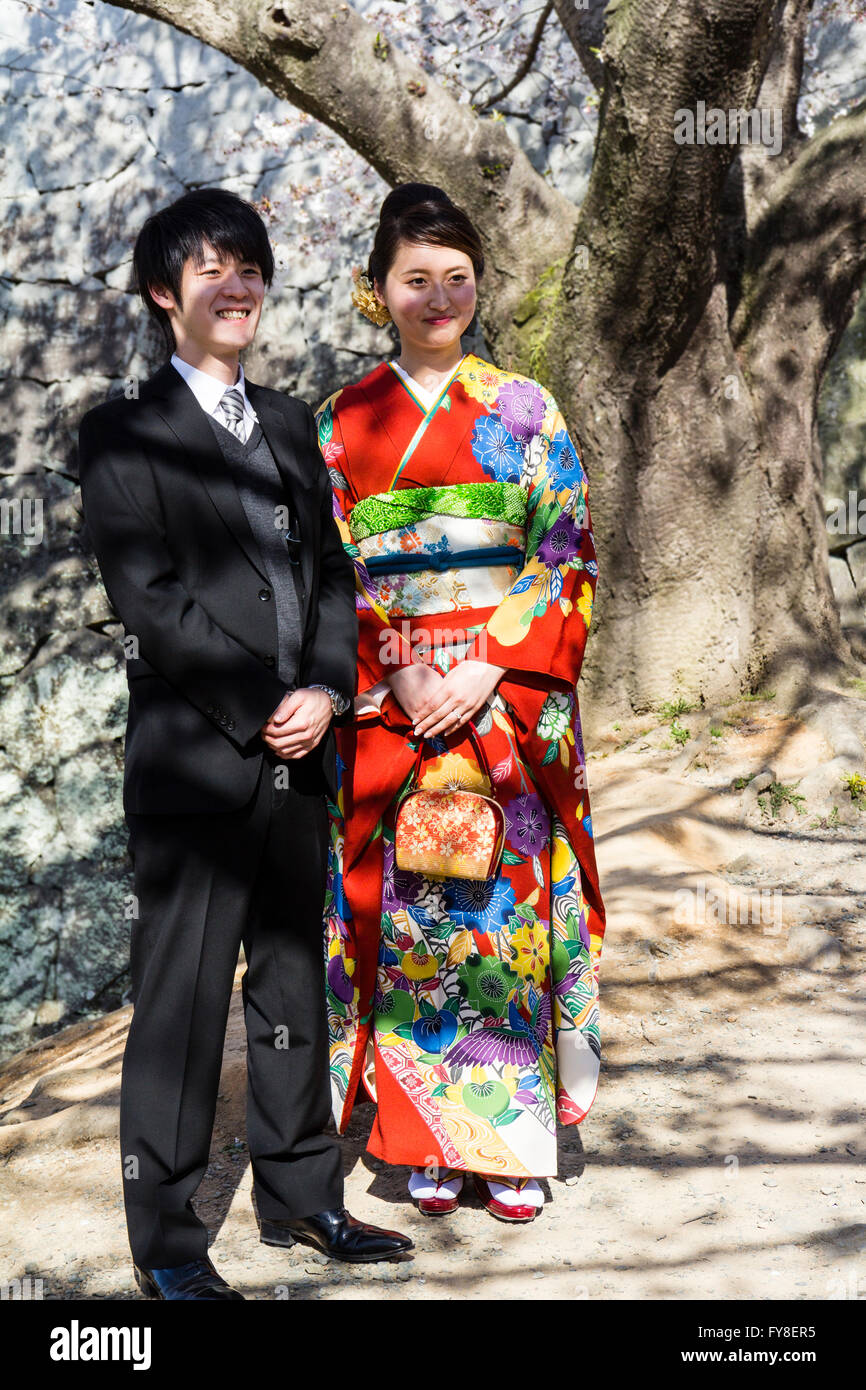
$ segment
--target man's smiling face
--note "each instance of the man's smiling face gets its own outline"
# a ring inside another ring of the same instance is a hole
[[[220,257],[213,247],[205,243],[201,265],[189,257],[183,266],[179,303],[166,287],[151,286],[152,297],[168,312],[180,356],[195,363],[208,357],[231,361],[253,341],[261,313],[265,288],[260,268],[253,262],[240,260],[234,256]]]

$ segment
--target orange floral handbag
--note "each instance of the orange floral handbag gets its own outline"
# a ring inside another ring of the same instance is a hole
[[[453,877],[484,881],[496,875],[502,860],[506,828],[504,810],[494,796],[460,788],[422,788],[418,784],[425,742],[421,739],[411,784],[398,803],[395,827],[395,864],[397,868],[416,872],[432,877]],[[493,782],[486,755],[474,724],[469,720],[468,728],[483,771],[492,792]]]

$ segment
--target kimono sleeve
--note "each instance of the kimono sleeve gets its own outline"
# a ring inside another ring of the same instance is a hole
[[[376,590],[351,531],[351,513],[357,500],[346,476],[347,460],[337,407],[339,391],[324,402],[316,412],[319,446],[327,465],[333,493],[333,510],[344,548],[353,561],[355,574],[355,603],[359,629],[358,648],[358,694],[362,693],[384,680],[395,671],[413,664],[411,645],[404,635],[391,625],[387,613],[378,600]]]
[[[529,492],[524,567],[481,630],[466,657],[514,670],[531,672],[575,686],[579,677],[592,614],[598,571],[589,504],[588,483],[580,458],[555,399],[544,387],[537,386],[544,403],[543,418],[527,445],[521,481]]]

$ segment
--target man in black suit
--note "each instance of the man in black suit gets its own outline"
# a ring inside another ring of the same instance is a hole
[[[134,1011],[124,1058],[121,1093],[121,1142],[125,1207],[136,1279],[147,1296],[170,1299],[241,1298],[219,1276],[207,1256],[207,1232],[190,1205],[208,1162],[229,1001],[241,941],[247,966],[243,981],[248,1067],[247,1132],[262,1241],[287,1247],[299,1240],[346,1261],[392,1258],[413,1247],[407,1237],[355,1221],[344,1209],[340,1150],[326,1130],[330,1105],[322,914],[327,864],[327,791],[336,796],[333,720],[351,718],[357,637],[352,567],[333,519],[331,489],[308,404],[245,380],[238,355],[254,338],[274,264],[266,230],[254,207],[223,189],[200,189],[150,217],[135,242],[136,288],[175,352],[135,396],[117,396],[86,412],[79,430],[79,467],[84,516],[109,599],[124,627],[129,692],[124,797],[138,908],[129,949]]]

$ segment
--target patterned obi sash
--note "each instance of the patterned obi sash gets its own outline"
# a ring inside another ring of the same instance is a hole
[[[411,616],[497,606],[523,568],[527,506],[527,492],[517,483],[494,482],[400,489],[360,499],[350,515],[349,526],[382,607],[392,616]]]

